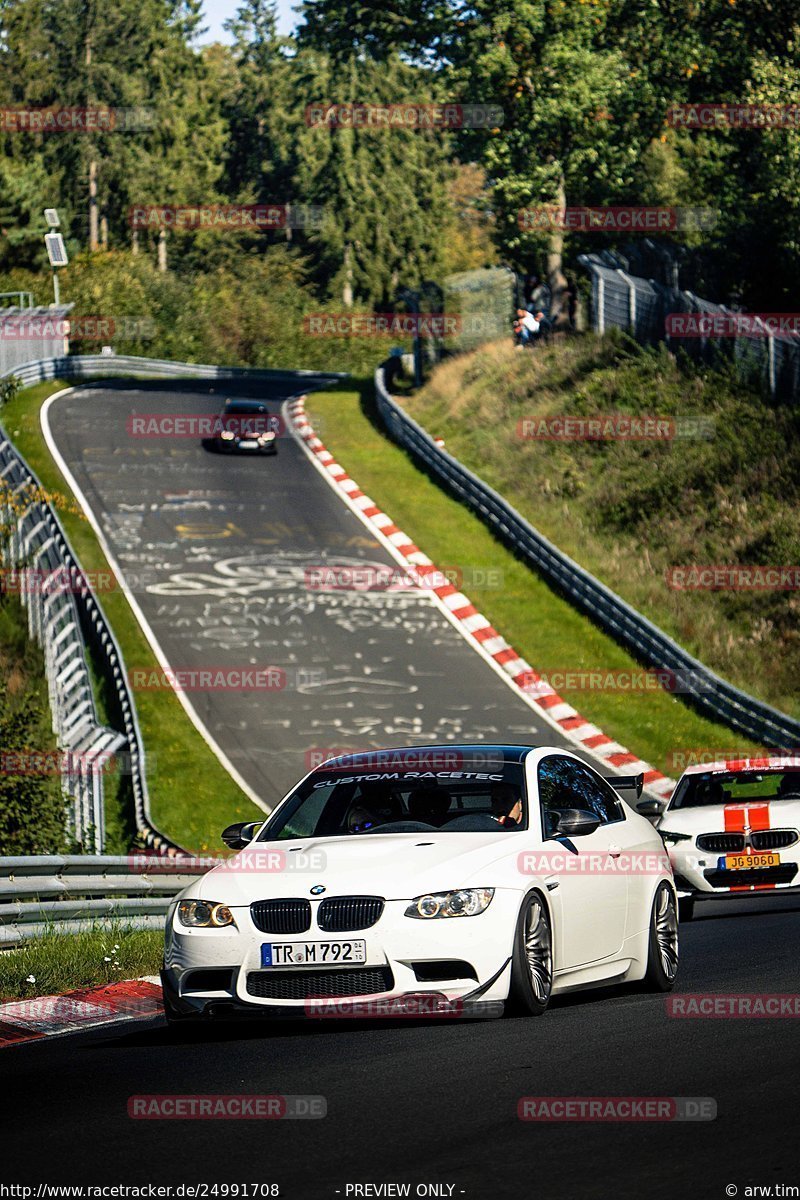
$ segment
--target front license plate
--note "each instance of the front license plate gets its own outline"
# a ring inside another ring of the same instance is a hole
[[[366,942],[361,939],[351,941],[275,943],[261,944],[261,968],[278,967],[282,968],[313,965],[360,964],[366,962]]]
[[[720,866],[728,870],[746,870],[764,867],[772,867],[780,865],[780,855],[776,853],[762,853],[758,854],[748,854],[726,855],[720,862]]]
[[[242,450],[258,450],[258,445],[257,441],[251,440],[243,440],[238,443],[238,448]]]

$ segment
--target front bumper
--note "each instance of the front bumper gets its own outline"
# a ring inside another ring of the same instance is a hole
[[[167,922],[163,982],[165,999],[172,1015],[186,1017],[256,1015],[287,1018],[499,1015],[508,994],[513,937],[521,898],[517,893],[498,889],[488,909],[477,917],[423,920],[403,916],[409,901],[388,901],[378,922],[368,929],[334,933],[319,930],[314,912],[310,929],[303,934],[279,935],[258,931],[247,907],[232,909],[238,928],[188,929],[179,925],[173,912]],[[261,946],[269,942],[338,942],[358,939],[366,943],[366,961],[351,969],[332,966],[261,968]]]
[[[231,442],[216,438],[215,445],[219,452],[231,454],[237,453],[253,455],[275,455],[277,451],[277,444],[275,440],[263,443],[247,438]]]
[[[771,867],[761,867],[751,870],[728,870],[723,861],[727,856],[717,851],[703,851],[692,842],[667,847],[675,878],[676,889],[679,897],[706,898],[739,898],[746,895],[800,890],[800,855],[796,846],[776,851],[780,861],[778,865]]]

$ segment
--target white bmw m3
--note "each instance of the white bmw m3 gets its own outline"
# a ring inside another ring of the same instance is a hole
[[[473,744],[376,751],[329,760],[306,776],[262,823],[229,826],[222,839],[239,852],[190,885],[171,905],[167,920],[163,983],[166,1015],[172,1023],[256,1012],[266,1016],[457,1014],[542,1014],[554,994],[604,984],[641,981],[653,991],[672,989],[678,964],[677,903],[670,862],[657,830],[622,799],[624,789],[641,790],[641,778],[607,780],[562,748]]]

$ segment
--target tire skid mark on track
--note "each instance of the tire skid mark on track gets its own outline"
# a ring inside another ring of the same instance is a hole
[[[644,773],[644,787],[661,799],[669,798],[676,782],[636,756],[585,718],[542,679],[475,607],[466,595],[449,582],[433,562],[350,477],[317,435],[305,411],[305,395],[285,404],[290,419],[288,423],[330,482],[386,546],[399,562],[412,570],[424,587],[426,575],[439,579],[428,586],[473,647],[490,657],[516,691],[568,740],[600,761],[603,766],[632,773]]]

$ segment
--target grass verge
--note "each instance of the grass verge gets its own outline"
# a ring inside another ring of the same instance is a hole
[[[122,925],[97,927],[73,934],[60,933],[54,930],[10,950],[0,952],[0,1001],[5,1001],[57,994],[90,986],[101,986],[121,980],[158,974],[163,959],[164,937],[162,930],[133,930]]]
[[[152,819],[162,832],[186,848],[204,853],[221,849],[220,830],[233,821],[255,819],[260,812],[227,773],[187,717],[173,691],[154,690],[137,694],[136,704],[145,745],[152,766],[147,770]],[[27,388],[0,410],[0,417],[9,436],[38,476],[57,512],[84,572],[111,572],[94,532],[76,502],[48,450],[41,431],[39,413],[45,398],[68,385],[57,380]],[[116,636],[126,663],[158,668],[155,657],[121,588],[104,592],[99,599]],[[108,814],[110,829],[121,837],[130,824],[130,814],[115,809]]]
[[[363,381],[359,390],[316,392],[307,401],[309,418],[325,426],[325,444],[366,493],[443,569],[455,568],[463,572],[465,593],[518,652],[541,674],[571,671],[634,671],[639,667],[635,660],[550,588],[508,550],[463,505],[443,492],[383,431],[374,403],[372,379]],[[660,690],[631,694],[617,690],[559,690],[565,699],[617,741],[669,775],[679,774],[683,755],[701,748],[729,747],[756,748],[718,724],[705,719],[676,698]]]

